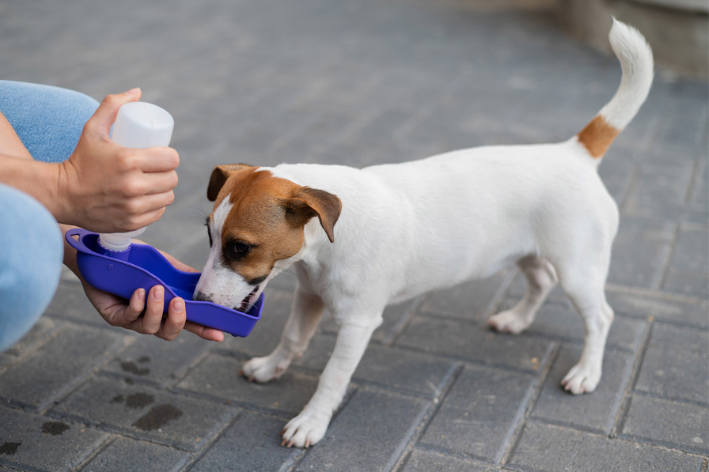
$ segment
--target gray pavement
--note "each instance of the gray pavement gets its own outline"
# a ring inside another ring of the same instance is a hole
[[[326,318],[307,352],[280,380],[266,385],[251,384],[236,375],[245,359],[270,352],[277,342],[289,309],[294,276],[282,274],[268,290],[264,314],[251,336],[214,345],[185,333],[171,343],[110,327],[91,309],[75,279],[65,274],[54,301],[33,331],[0,358],[0,470],[170,471],[307,470],[487,471],[492,470],[646,470],[707,471],[709,445],[707,84],[665,80],[660,74],[644,108],[607,154],[599,171],[623,213],[606,293],[617,315],[610,334],[602,381],[594,394],[574,397],[559,389],[559,380],[579,356],[585,331],[562,292],[555,290],[528,333],[516,337],[489,332],[483,320],[517,300],[524,286],[514,270],[388,309],[324,440],[307,451],[280,447],[279,430],[307,403],[333,345],[336,325]],[[561,141],[578,132],[613,94],[620,78],[618,62],[564,36],[548,11],[478,8],[480,1],[408,0],[229,0],[128,2],[0,0],[0,77],[69,87],[98,98],[141,85],[145,100],[164,106],[176,119],[173,144],[182,155],[176,201],[144,239],[198,268],[205,263],[208,245],[201,218],[211,210],[204,191],[213,165],[224,163],[324,162],[359,166],[416,159],[441,151],[486,144]]]

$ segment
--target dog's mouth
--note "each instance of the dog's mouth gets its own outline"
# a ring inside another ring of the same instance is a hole
[[[262,286],[259,284],[242,300],[241,304],[236,311],[246,312],[254,305],[260,294],[259,289]]]

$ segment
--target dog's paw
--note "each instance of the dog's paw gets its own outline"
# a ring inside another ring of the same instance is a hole
[[[285,360],[279,359],[274,356],[267,356],[265,357],[261,357],[253,358],[243,365],[240,374],[245,377],[250,381],[255,381],[259,383],[265,383],[278,378],[285,372],[289,364],[289,362]]]
[[[578,364],[572,368],[563,379],[561,383],[565,390],[573,394],[591,393],[596,389],[601,377],[601,371],[602,370],[585,365]]]
[[[488,319],[488,325],[497,331],[512,334],[518,334],[525,330],[531,323],[527,318],[511,310],[507,310],[494,315]]]
[[[307,448],[315,444],[322,439],[328,427],[330,418],[329,416],[311,412],[306,409],[287,423],[282,432],[282,446],[293,447],[302,447]]]

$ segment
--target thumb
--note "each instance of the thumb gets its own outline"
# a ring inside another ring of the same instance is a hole
[[[135,88],[120,94],[112,94],[107,96],[100,105],[88,123],[93,127],[95,131],[108,135],[112,126],[116,119],[119,108],[126,103],[138,101],[140,99],[142,92],[139,88]]]

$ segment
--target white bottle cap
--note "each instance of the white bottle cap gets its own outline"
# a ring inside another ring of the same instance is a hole
[[[142,102],[131,102],[121,106],[113,126],[112,139],[118,145],[131,148],[146,148],[158,146],[168,146],[171,138],[174,126],[174,121],[171,115],[163,109],[153,104]]]
[[[124,147],[135,148],[164,147],[169,145],[174,127],[174,121],[171,115],[163,109],[153,104],[142,102],[130,102],[121,106],[112,130],[111,139],[117,144]],[[131,244],[131,238],[142,234],[146,227],[127,233],[100,234],[98,242],[103,248],[116,252],[128,251]]]
[[[122,233],[100,234],[98,241],[101,246],[109,251],[120,252],[128,250],[131,245],[131,238],[136,237],[143,233],[147,229],[144,227],[130,232]]]

